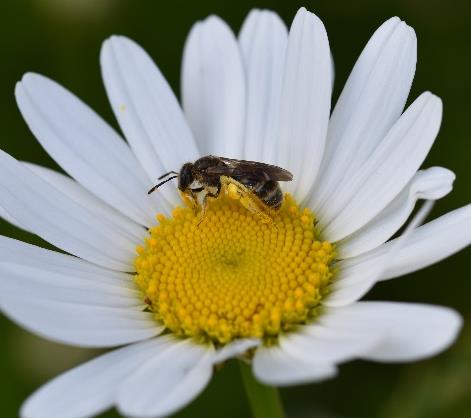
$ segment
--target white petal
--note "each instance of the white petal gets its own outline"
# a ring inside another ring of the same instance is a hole
[[[244,353],[248,350],[256,347],[260,344],[260,340],[256,339],[237,339],[230,343],[225,345],[220,349],[216,351],[214,358],[214,364],[222,363],[227,360],[231,358],[236,357]]]
[[[329,295],[323,302],[323,305],[333,307],[340,307],[347,306],[352,303],[359,300],[371,290],[378,280],[378,277],[381,267],[375,264],[372,271],[358,271],[356,270],[352,272],[348,270],[344,272],[342,271],[337,283],[332,286],[332,291]]]
[[[161,345],[168,343],[168,337],[162,337],[135,344],[104,354],[57,377],[43,386],[29,397],[22,406],[20,414],[22,418],[83,418],[95,416],[113,406],[116,400],[116,392],[122,381],[144,362],[153,357]]]
[[[414,216],[398,239],[391,241],[393,243],[381,257],[374,258],[373,261],[362,264],[361,256],[339,261],[335,267],[337,269],[335,280],[331,287],[329,295],[323,301],[323,305],[336,307],[348,305],[364,296],[375,283],[384,275],[392,261],[405,246],[417,227],[424,221],[430,212],[433,206],[433,201],[427,200],[421,207]]]
[[[332,90],[333,90],[335,83],[335,63],[334,58],[332,52],[331,53],[331,64],[332,82]]]
[[[366,315],[361,318],[367,322],[372,321],[379,330],[384,330],[387,335],[383,342],[361,357],[366,359],[384,362],[396,362],[415,361],[433,356],[448,348],[454,342],[462,325],[462,319],[456,311],[445,307],[429,305],[383,302],[364,302],[356,304]]]
[[[134,342],[152,337],[161,333],[163,328],[158,326],[150,314],[124,308],[113,308],[91,305],[58,301],[49,301],[23,295],[6,292],[0,296],[0,305],[4,314],[32,333],[53,341],[76,346],[97,348],[104,347],[112,347]]]
[[[114,36],[104,42],[101,52],[101,62],[104,82],[111,105],[121,128],[140,162],[153,182],[161,175],[172,170],[178,171],[184,162],[196,160],[198,152],[190,130],[186,122],[181,109],[170,87],[148,54],[138,45],[134,41],[122,36]],[[175,186],[159,189],[159,196],[163,196],[173,204],[180,202]]]
[[[406,222],[413,210],[418,199],[435,200],[442,198],[451,191],[455,176],[453,172],[444,168],[438,167],[434,167],[417,172],[410,182],[402,192],[382,211],[371,221],[362,228],[346,238],[342,242],[338,244],[338,251],[342,258],[349,258],[364,253],[377,247],[385,242]]]
[[[152,224],[155,212],[159,205],[152,205],[146,193],[151,184],[129,148],[116,132],[91,109],[76,97],[54,81],[37,74],[29,73],[17,84],[15,92],[18,105],[26,122],[40,143],[62,168],[92,193],[135,221],[145,225]]]
[[[25,265],[42,269],[47,269],[52,272],[66,275],[81,276],[82,272],[87,277],[93,278],[93,280],[114,285],[117,284],[122,287],[126,286],[131,290],[136,288],[135,284],[131,282],[129,274],[114,271],[103,268],[85,261],[79,258],[46,249],[7,237],[0,236],[0,262],[8,262],[20,265]]]
[[[325,143],[330,112],[332,80],[331,57],[327,35],[323,23],[313,14],[301,8],[296,15],[290,30],[286,55],[286,64],[284,72],[277,154],[274,163],[292,172],[296,181],[287,184],[287,190],[294,192],[296,197],[300,200],[307,196],[316,178],[322,159]]]
[[[354,232],[363,226],[376,216],[409,182],[424,160],[434,141],[439,129],[442,113],[442,107],[441,100],[430,93],[424,93],[412,104],[391,129],[386,137],[376,149],[365,164],[351,177],[341,184],[327,202],[321,213],[328,213],[331,221],[324,229],[325,236],[331,241],[337,241]],[[318,219],[324,219],[320,213]]]
[[[0,297],[0,306],[5,313],[34,332],[52,339],[72,344],[91,346],[106,346],[133,341],[155,335],[160,329],[147,313],[142,312],[141,296],[132,281],[132,276],[104,269],[71,256],[47,250],[5,237],[0,237],[0,286],[2,290]]]
[[[385,333],[380,329],[375,332],[370,331],[371,327],[367,321],[359,321],[357,303],[349,306],[338,308],[324,307],[319,316],[310,324],[301,327],[297,330],[280,338],[280,348],[285,352],[307,363],[312,362],[324,364],[335,364],[355,359],[368,352],[380,344]]]
[[[243,139],[245,108],[245,83],[243,66],[238,45],[233,33],[226,23],[216,16],[210,16],[206,20],[196,23],[191,30],[186,42],[184,50],[182,69],[182,86],[183,108],[197,141],[199,149],[202,155],[212,154],[234,158],[241,158],[243,154]]]
[[[271,347],[262,347],[257,349],[253,361],[253,372],[256,378],[264,384],[278,386],[287,386],[321,381],[335,376],[336,372],[335,366],[331,364],[313,361],[310,359],[306,361],[293,356],[280,347],[273,346]]]
[[[286,26],[276,13],[270,11],[254,9],[250,12],[243,25],[239,37],[239,42],[245,69],[247,88],[247,106],[245,128],[245,141],[244,159],[259,161],[273,162],[275,141],[279,117],[282,81],[285,59],[285,54],[288,35]]]
[[[336,330],[323,325],[321,319],[336,312],[333,308],[327,312],[323,312],[319,320],[312,324],[301,327],[295,332],[280,338],[280,347],[286,352],[307,362],[312,361],[312,362],[333,364],[350,360],[357,358],[366,351],[370,350],[378,344],[381,337],[380,333],[373,334],[352,329]]]
[[[0,271],[2,275],[0,279],[0,286],[2,291],[21,299],[21,296],[53,302],[64,302],[74,304],[84,309],[84,315],[86,316],[87,305],[122,308],[128,308],[135,311],[141,311],[143,305],[140,292],[136,289],[129,288],[132,284],[133,276],[122,273],[122,276],[127,276],[127,281],[117,279],[111,271],[103,270],[102,277],[96,278],[96,274],[90,274],[84,271],[78,271],[74,274],[73,269],[67,274],[56,272],[54,266],[44,266],[40,267],[26,259],[22,263],[9,261],[3,254],[0,261]],[[143,314],[143,318],[147,318],[147,315]]]
[[[77,182],[66,176],[53,170],[30,163],[24,163],[27,168],[47,182],[79,204],[86,207],[100,216],[109,220],[119,228],[124,229],[138,240],[142,240],[146,233],[143,227],[132,221],[126,216],[116,210],[89,192]]]
[[[163,327],[158,326],[150,313],[143,312],[138,291],[128,289],[126,282],[122,287],[117,279],[113,284],[94,280],[96,275],[80,272],[74,276],[55,272],[51,269],[8,262],[0,262],[0,307],[7,316],[29,330],[48,339],[63,343],[87,347],[109,347],[134,342],[154,336],[162,331]]]
[[[109,268],[124,271],[131,271],[135,254],[135,247],[139,242],[123,229],[119,228],[103,217],[74,201],[37,176],[6,153],[0,150],[0,205],[17,219],[19,223],[57,247],[87,260]]]
[[[22,225],[9,214],[6,210],[1,207],[0,208],[0,218],[2,218],[6,221],[20,229],[25,229]]]
[[[214,351],[213,347],[206,347],[195,343],[190,340],[185,340],[178,343],[176,339],[174,344],[159,352],[149,361],[145,363],[123,383],[118,394],[118,409],[123,415],[143,418],[148,417],[156,418],[170,415],[190,402],[204,389],[211,377]]]
[[[334,109],[329,125],[325,155],[318,183],[316,185],[310,205],[318,212],[332,193],[336,193],[338,185],[357,171],[360,166],[364,163],[402,113],[412,82],[415,70],[417,52],[416,37],[413,29],[397,18],[392,18],[383,24],[374,34],[361,54],[352,71]]]
[[[448,213],[416,229],[407,240],[404,245],[390,262],[381,279],[383,280],[400,276],[410,273],[436,263],[466,247],[471,244],[471,204]],[[355,264],[363,266],[359,268],[368,268],[368,263],[372,262],[376,259],[384,257],[388,252],[389,248],[394,245],[395,239],[374,250],[362,256],[358,257]]]
[[[30,163],[24,162],[23,164],[34,173],[79,204],[83,205],[93,211],[117,225],[120,229],[124,229],[138,240],[142,240],[145,234],[145,230],[136,223],[132,221],[126,216],[122,214],[92,194],[77,182],[63,174],[45,167]],[[9,222],[22,229],[27,229],[15,220],[2,208],[0,208],[0,217],[4,217]]]
[[[431,356],[445,349],[453,342],[456,337],[462,322],[460,316],[453,310],[444,307],[429,305],[404,303],[384,302],[358,302],[349,306],[338,308],[326,308],[326,312],[318,317],[318,323],[334,332],[341,334],[355,332],[368,338],[375,335],[379,337],[379,344],[372,345],[370,349],[363,352],[359,357],[379,361],[412,361]]]

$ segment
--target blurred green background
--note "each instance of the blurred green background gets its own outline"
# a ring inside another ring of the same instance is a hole
[[[339,92],[356,58],[375,29],[390,16],[398,15],[415,28],[419,42],[418,65],[411,100],[424,90],[431,90],[444,99],[444,119],[440,135],[425,165],[442,165],[454,171],[457,175],[454,192],[434,207],[432,218],[471,201],[471,141],[469,124],[471,119],[471,2],[467,0],[441,1],[436,0],[356,1],[219,1],[201,0],[196,2],[140,0],[0,0],[0,68],[1,148],[18,158],[57,168],[31,135],[17,110],[13,95],[14,84],[27,71],[36,71],[55,79],[77,94],[116,127],[100,79],[98,55],[101,42],[112,34],[124,34],[140,42],[153,57],[174,88],[178,93],[181,52],[186,35],[194,22],[211,14],[219,14],[237,32],[248,10],[254,7],[274,9],[289,24],[299,6],[305,6],[319,15],[327,27],[336,67],[335,98]],[[341,366],[338,378],[325,383],[301,386],[281,390],[288,417],[356,418],[406,418],[466,418],[471,416],[471,286],[469,262],[471,250],[468,249],[442,263],[401,279],[379,284],[367,297],[371,299],[425,302],[448,305],[458,309],[465,318],[465,326],[457,343],[445,353],[433,359],[406,365],[385,365],[357,361]],[[15,417],[23,399],[37,387],[58,373],[93,356],[96,352],[57,345],[32,336],[0,316],[0,417]],[[249,417],[249,412],[236,363],[230,363],[217,374],[207,390],[177,417]],[[0,220],[1,234],[44,245],[36,238]],[[117,417],[116,412],[110,411],[101,417]]]

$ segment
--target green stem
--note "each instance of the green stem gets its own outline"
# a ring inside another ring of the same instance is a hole
[[[255,379],[252,373],[251,367],[244,362],[239,361],[242,378],[252,413],[253,418],[284,418],[283,408],[280,396],[277,388],[261,384]]]

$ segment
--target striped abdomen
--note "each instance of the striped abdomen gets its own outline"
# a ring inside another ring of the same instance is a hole
[[[250,188],[253,192],[256,195],[268,206],[274,209],[278,209],[281,205],[283,201],[283,194],[279,185],[277,181],[267,180],[269,181],[260,182],[256,184],[247,184],[246,186]]]

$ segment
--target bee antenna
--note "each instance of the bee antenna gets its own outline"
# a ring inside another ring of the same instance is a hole
[[[151,194],[153,192],[158,188],[169,181],[178,177],[178,175],[175,175],[159,183],[151,188],[147,193],[147,194]]]
[[[164,174],[159,177],[158,176],[158,180],[160,180],[166,177],[171,174],[179,175],[178,174],[178,173],[174,171],[170,171]]]

